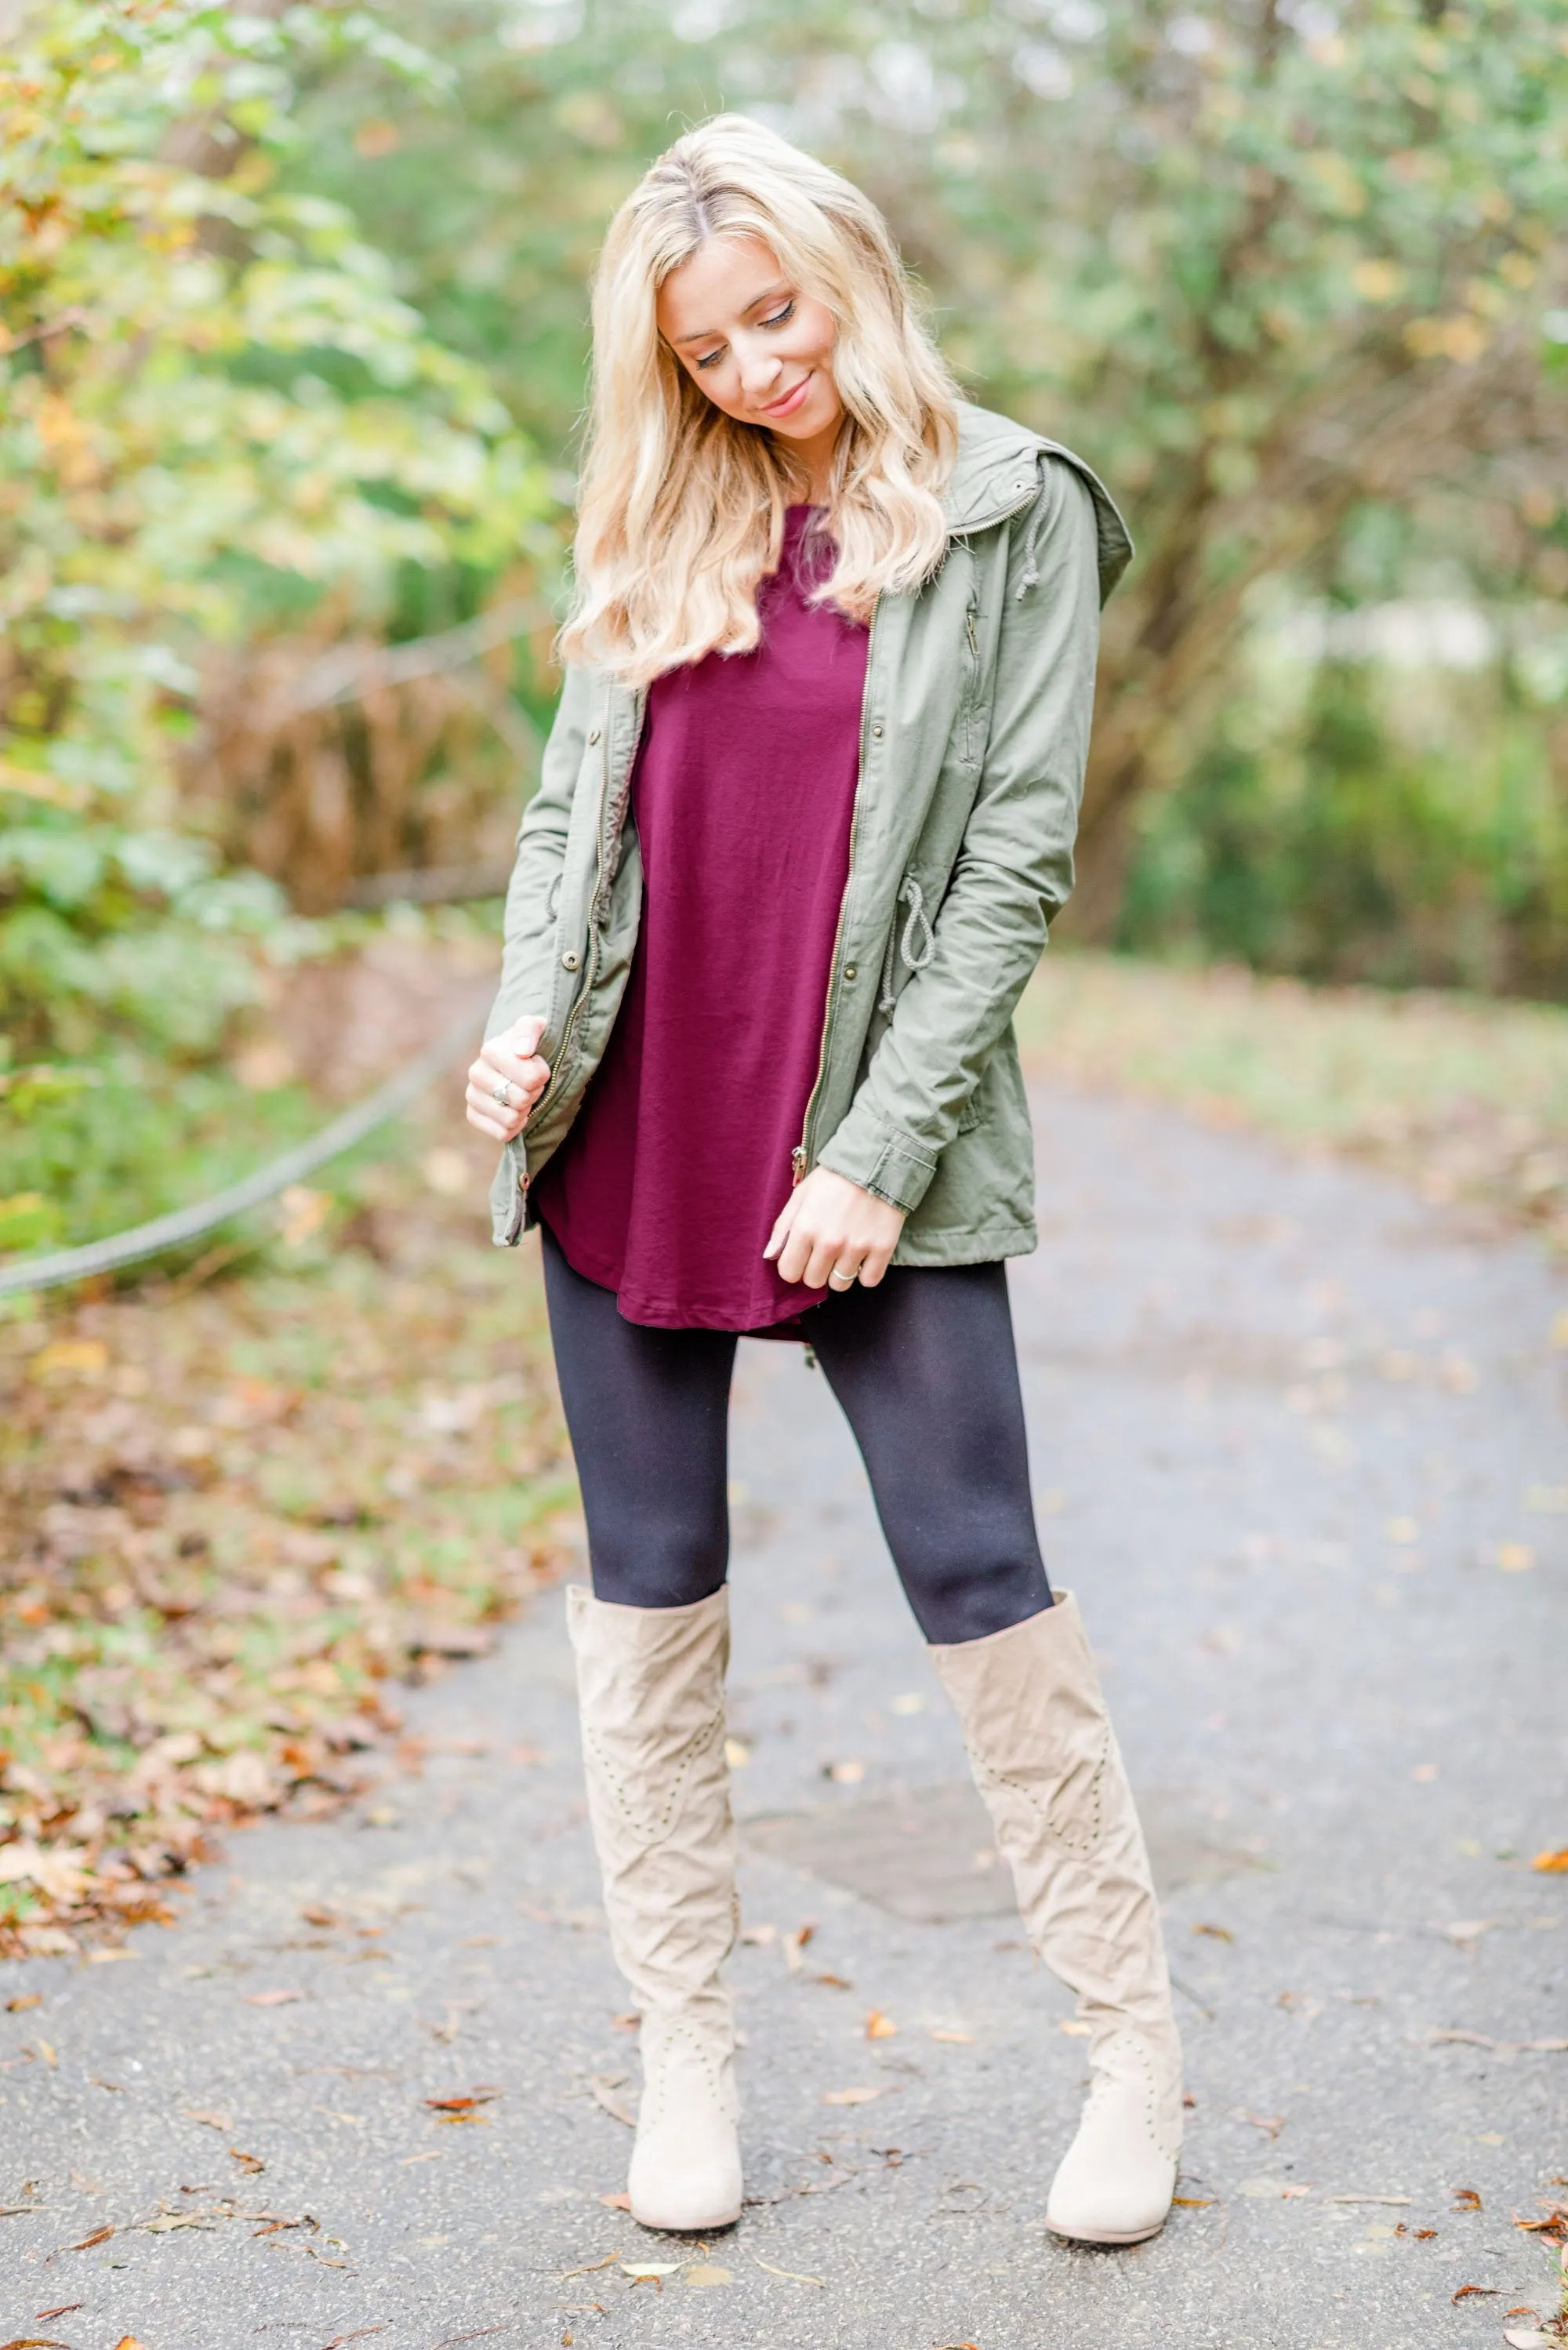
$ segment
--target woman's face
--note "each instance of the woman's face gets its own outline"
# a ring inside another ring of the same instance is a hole
[[[711,236],[688,261],[667,277],[658,295],[657,317],[660,331],[689,374],[718,408],[736,421],[765,428],[794,442],[828,446],[845,413],[833,378],[834,318],[825,304],[796,290],[771,248],[756,238]]]

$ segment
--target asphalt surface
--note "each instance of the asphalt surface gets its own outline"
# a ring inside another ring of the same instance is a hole
[[[44,1995],[0,2021],[0,2338],[160,2350],[677,2344],[727,2349],[1423,2350],[1497,2343],[1553,2310],[1550,2247],[1514,2226],[1568,2169],[1568,2052],[1508,2044],[1568,2036],[1568,1877],[1532,1872],[1531,1855],[1568,1842],[1563,1697],[1568,1485],[1555,1323],[1568,1286],[1528,1245],[1467,1242],[1402,1191],[1148,1107],[1051,1094],[1039,1101],[1044,1246],[1012,1281],[1040,1507],[1054,1580],[1078,1591],[1156,1848],[1193,2097],[1180,2205],[1159,2240],[1115,2254],[1064,2249],[1042,2224],[1049,2169],[1071,2132],[1085,2068],[1066,1996],[1031,1961],[970,1798],[959,1741],[897,1589],[856,1457],[823,1382],[789,1347],[744,1347],[734,1410],[737,1802],[752,1825],[737,1957],[750,2204],[739,2229],[703,2250],[646,2235],[602,2199],[623,2187],[636,2063],[596,1900],[559,1596],[409,1706],[426,1758],[331,1825],[253,1829],[197,1881],[177,1928],[140,1931],[127,1960],[0,1967],[0,2000]]]

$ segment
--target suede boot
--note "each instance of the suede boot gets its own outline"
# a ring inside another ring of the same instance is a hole
[[[628,2185],[634,2220],[659,2230],[707,2232],[736,2221],[742,2199],[732,2004],[720,1972],[736,1931],[735,1841],[724,1752],[723,1682],[729,1650],[728,1591],[684,1607],[643,1609],[597,1601],[586,1587],[567,1589],[568,1628],[576,1654],[590,1821],[602,1872],[612,1951],[639,2006],[643,2088]]]
[[[1174,2190],[1182,2130],[1182,2073],[1158,1916],[1141,1828],[1075,1602],[1064,1592],[1054,1607],[1014,1627],[972,1642],[932,1648],[933,1661],[961,1721],[976,1780],[1012,1874],[1023,1921],[1038,1955],[1077,1995],[1077,2014],[1090,2024],[1091,2091],[1076,2134],[1056,2171],[1047,2202],[1046,2225],[1065,2237],[1111,2245],[1143,2241],[1163,2226]]]

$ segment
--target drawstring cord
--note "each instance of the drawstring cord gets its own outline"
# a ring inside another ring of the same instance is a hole
[[[877,1009],[884,1014],[892,1011],[895,1000],[894,988],[897,958],[900,957],[911,974],[926,968],[935,953],[934,931],[925,913],[922,887],[912,875],[905,876],[895,902],[895,916],[884,960]],[[896,909],[906,904],[910,910],[900,936]],[[917,932],[923,932],[923,942],[917,944]]]
[[[1039,583],[1039,572],[1036,551],[1037,540],[1046,522],[1045,500],[1037,498],[1031,518],[1028,536],[1025,542],[1023,568],[1015,593],[1015,600],[1022,600],[1027,592]]]

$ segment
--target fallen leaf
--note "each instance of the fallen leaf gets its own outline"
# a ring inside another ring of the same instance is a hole
[[[1345,2205],[1374,2205],[1401,2207],[1408,2207],[1414,2200],[1412,2197],[1397,2195],[1348,2193],[1332,2195],[1325,2199],[1329,2203]]]
[[[724,2267],[705,2263],[697,2263],[686,2270],[683,2281],[688,2286],[704,2287],[728,2285],[733,2282],[732,2272]]]
[[[629,2194],[624,2192],[600,2195],[598,2200],[604,2207],[629,2213],[631,2206]]]
[[[1546,2334],[1533,2327],[1505,2329],[1502,2338],[1511,2350],[1559,2350],[1559,2345]]]
[[[136,2337],[125,2334],[115,2347],[115,2350],[143,2350],[143,2346]]]
[[[597,2074],[589,2076],[588,2085],[595,2101],[614,2119],[627,2126],[636,2128],[636,2117],[613,2093],[623,2082],[626,2076]]]
[[[231,2115],[214,2110],[202,2109],[184,2109],[184,2117],[226,2135],[234,2129],[234,2120]]]
[[[611,2019],[611,2029],[623,2032],[635,2033],[640,2028],[640,2015],[638,2012],[632,2011],[615,2014]]]
[[[1568,1873],[1568,1846],[1557,1849],[1542,1851],[1535,1856],[1532,1863],[1532,1869],[1541,1873]]]
[[[631,2262],[621,2261],[621,2272],[632,2279],[633,2282],[652,2282],[661,2291],[663,2278],[679,2272],[680,2263]]]
[[[335,1929],[348,1922],[337,1913],[327,1908],[318,1906],[303,1908],[299,1914],[303,1921],[318,1929]]]
[[[295,1989],[275,1989],[244,1996],[244,2002],[265,2008],[273,2008],[302,2001],[305,1995],[301,1991]]]
[[[57,2066],[57,2054],[53,2044],[40,2037],[34,2044],[38,2057],[52,2068]]]
[[[1066,2035],[1085,2038],[1092,2036],[1093,2027],[1090,2022],[1075,2019],[1066,2019],[1058,2021],[1058,2029]]]
[[[240,2164],[247,2175],[258,2175],[265,2169],[265,2164],[261,2158],[232,2147],[229,2150],[231,2158]]]
[[[88,1954],[86,1963],[93,1965],[100,1965],[135,1959],[140,1953],[126,1945],[97,1949]]]
[[[1436,2238],[1438,2232],[1435,2228],[1424,2228],[1414,2230],[1415,2241],[1428,2241]]]
[[[109,2224],[91,2233],[78,2242],[64,2248],[72,2251],[79,2251],[91,2248],[107,2241],[115,2234],[115,2226]]]
[[[424,2104],[440,2114],[466,2114],[475,2108],[494,2101],[501,2094],[498,2088],[480,2087],[471,2092],[425,2098]]]
[[[778,1928],[772,1923],[760,1923],[751,1927],[742,1928],[739,1937],[741,1943],[759,1947],[768,1947],[778,1939]]]
[[[1241,2107],[1232,2109],[1231,2118],[1236,2118],[1265,2133],[1272,2139],[1277,2137],[1284,2125],[1284,2116],[1281,2116],[1268,2117],[1257,2116]]]
[[[613,2251],[594,2263],[576,2266],[562,2273],[556,2282],[564,2282],[579,2274],[596,2273],[619,2261],[621,2256],[618,2251]]]
[[[819,1985],[846,1991],[850,1990],[854,1987],[849,1980],[832,1972],[825,1971],[815,1975],[810,1979]]]
[[[969,2045],[973,2044],[975,2035],[966,2031],[939,2027],[928,2027],[928,2037],[934,2041],[946,2043]]]
[[[1501,2289],[1480,2287],[1473,2283],[1459,2286],[1451,2295],[1451,2302],[1456,2303],[1469,2297],[1501,2297]]]
[[[1172,2198],[1173,2204],[1186,2208],[1211,2208],[1217,2199],[1208,2199],[1187,2197],[1177,2195]]]
[[[865,2027],[865,2034],[867,2039],[876,2040],[896,2036],[898,2029],[896,2022],[880,2010],[874,2009],[867,2013]]]
[[[1542,2053],[1568,2053],[1568,2037],[1548,2038],[1527,2041],[1503,2041],[1475,2032],[1457,2030],[1435,2030],[1428,2034],[1428,2044],[1455,2043],[1471,2044],[1500,2051]]]
[[[885,2093],[881,2086],[858,2086],[824,2093],[822,2102],[826,2105],[836,2106],[855,2106],[873,2101]]]
[[[753,2254],[758,2266],[771,2274],[792,2281],[804,2282],[812,2285],[825,2288],[823,2280],[819,2277],[789,2271],[777,2267]]]
[[[801,1971],[803,1949],[813,1939],[817,1930],[815,1923],[809,1920],[784,1937],[783,1950],[786,1971],[793,1975]]]
[[[4,2345],[0,2345],[0,2350],[70,2350],[70,2346],[45,2337],[18,2337]],[[72,2304],[78,2308],[83,2304]]]
[[[6,2009],[8,2012],[25,2012],[39,2006],[43,2003],[43,1994],[36,1992],[17,1994],[6,2001]]]
[[[1469,2188],[1452,2189],[1454,2210],[1464,2211],[1479,2211],[1483,2208],[1481,2199],[1478,2191]]]
[[[1191,1930],[1194,1935],[1210,1937],[1227,1943],[1233,1943],[1236,1938],[1231,1930],[1214,1923],[1201,1922],[1194,1925]]]

